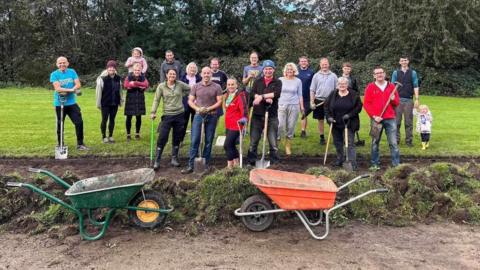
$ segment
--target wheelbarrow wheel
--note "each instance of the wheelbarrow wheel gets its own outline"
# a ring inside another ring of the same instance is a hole
[[[147,228],[151,229],[156,227],[164,223],[166,218],[166,214],[157,212],[152,212],[137,210],[128,210],[128,214],[131,221],[136,225],[142,228]],[[162,197],[160,193],[151,190],[149,191],[139,192],[131,202],[129,206],[149,208],[160,209],[165,209],[165,204]]]
[[[249,230],[258,232],[263,231],[270,227],[274,220],[274,214],[257,214],[259,215],[242,216],[241,219],[243,223]],[[261,211],[272,210],[273,206],[270,200],[263,195],[254,195],[245,200],[241,207],[241,212],[257,212]]]

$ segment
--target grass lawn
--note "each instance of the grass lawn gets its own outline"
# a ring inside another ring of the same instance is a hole
[[[42,88],[6,88],[0,90],[0,157],[53,157],[56,143],[55,134],[55,112],[52,104],[53,91]],[[430,148],[424,152],[420,148],[420,135],[415,133],[413,149],[406,147],[402,142],[400,146],[401,155],[418,156],[480,156],[480,143],[479,98],[462,98],[421,96],[421,102],[430,106],[434,119],[431,138]],[[116,144],[102,144],[101,139],[100,126],[101,116],[100,112],[95,106],[95,90],[90,88],[84,88],[81,95],[77,100],[82,110],[84,122],[85,144],[90,147],[90,151],[80,152],[75,149],[76,142],[74,128],[68,117],[65,122],[65,137],[66,143],[69,147],[69,156],[93,155],[98,156],[149,156],[149,135],[151,122],[147,116],[143,116],[143,123],[141,132],[142,140],[126,143],[125,120],[123,108],[119,108],[114,135]],[[296,137],[293,142],[293,151],[294,155],[322,156],[326,148],[318,144],[318,133],[315,122],[310,118],[306,139],[299,138],[300,123],[298,123]],[[370,140],[368,136],[369,122],[366,113],[362,111],[360,138],[367,140],[366,147],[357,147],[357,152],[364,155],[370,155]],[[189,139],[188,135],[181,150],[181,156],[185,156],[188,151]],[[222,117],[217,128],[217,134],[224,135],[224,118]],[[388,146],[384,135],[381,147],[382,155],[388,154]],[[148,113],[153,97],[153,93],[149,92],[146,96]],[[214,147],[214,155],[224,155],[223,147]],[[333,153],[334,148],[332,143],[328,152]],[[283,154],[283,145],[280,146]],[[168,149],[164,152],[170,154]],[[169,140],[168,147],[172,144]],[[245,145],[249,144],[247,139]]]

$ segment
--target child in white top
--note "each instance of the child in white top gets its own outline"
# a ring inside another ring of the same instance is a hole
[[[140,63],[142,66],[142,72],[144,75],[147,71],[147,67],[148,69],[147,63],[144,57],[143,56],[143,52],[141,48],[140,47],[136,47],[132,49],[132,56],[128,58],[125,64],[125,67],[127,67],[129,72],[129,73],[133,72],[133,65],[136,63]]]
[[[433,118],[431,113],[427,105],[420,105],[418,108],[413,110],[413,114],[417,117],[416,126],[416,131],[420,133],[421,137],[422,145],[422,150],[424,150],[429,147],[429,143],[430,137]]]

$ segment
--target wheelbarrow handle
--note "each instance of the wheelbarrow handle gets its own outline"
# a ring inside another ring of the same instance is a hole
[[[368,174],[363,174],[365,175],[361,175],[349,181],[338,188],[337,191],[339,191],[353,183],[358,181],[359,180],[363,179],[368,178],[372,175]]]
[[[36,168],[31,167],[29,168],[28,169],[29,172],[38,173],[42,173],[44,170]]]
[[[374,190],[378,193],[387,193],[390,191],[386,188],[381,188]]]
[[[64,187],[66,189],[68,189],[72,186],[66,182],[58,176],[49,171],[43,169],[33,168],[28,168],[28,170],[29,172],[38,173],[46,175],[51,178],[60,185]]]
[[[7,182],[6,185],[8,187],[22,187],[23,183],[15,182]]]

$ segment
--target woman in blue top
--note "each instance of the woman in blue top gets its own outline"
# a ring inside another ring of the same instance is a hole
[[[278,103],[279,138],[282,138],[286,132],[285,148],[285,152],[287,156],[291,155],[291,144],[299,114],[304,113],[304,109],[302,89],[302,83],[300,79],[296,77],[298,74],[298,69],[294,63],[287,63],[284,68],[283,72],[284,76],[279,78],[282,84],[281,94]]]

